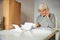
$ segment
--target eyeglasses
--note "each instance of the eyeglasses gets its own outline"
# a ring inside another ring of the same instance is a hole
[[[48,9],[40,9],[42,10],[38,10],[38,12],[43,12]]]

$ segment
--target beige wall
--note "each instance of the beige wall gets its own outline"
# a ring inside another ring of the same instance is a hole
[[[0,0],[0,19],[2,16],[2,0]]]
[[[2,0],[0,0],[0,25],[1,23],[2,21]],[[1,24],[0,26],[0,31],[2,29],[2,25]]]
[[[21,23],[28,22],[34,22],[34,0],[18,0],[16,1],[21,2]]]

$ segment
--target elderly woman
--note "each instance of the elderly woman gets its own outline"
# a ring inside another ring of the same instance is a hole
[[[37,28],[41,27],[45,28],[43,27],[48,28],[55,28],[55,17],[53,13],[52,15],[49,11],[48,5],[45,3],[43,3],[43,5],[42,3],[38,9],[39,15],[37,18],[36,22],[36,26]]]

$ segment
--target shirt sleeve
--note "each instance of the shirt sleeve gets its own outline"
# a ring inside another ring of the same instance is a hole
[[[49,20],[48,23],[49,21],[49,26],[47,27],[54,28],[56,27],[55,16],[53,15],[50,21],[50,18]]]
[[[36,24],[38,21],[38,16],[36,19]]]

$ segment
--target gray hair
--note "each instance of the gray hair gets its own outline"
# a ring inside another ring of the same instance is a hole
[[[44,9],[49,10],[48,5],[46,3],[42,3],[39,7],[38,10]]]

